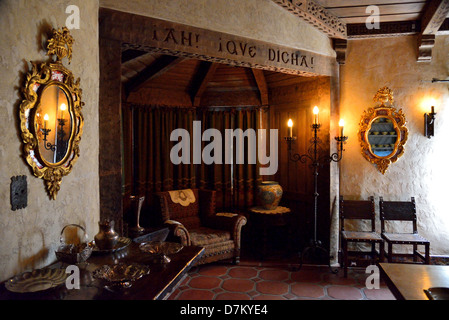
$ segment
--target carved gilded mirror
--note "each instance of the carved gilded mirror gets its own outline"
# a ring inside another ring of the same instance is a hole
[[[406,126],[406,120],[401,108],[398,112],[393,104],[393,91],[387,87],[383,87],[375,94],[373,101],[381,103],[364,112],[360,121],[359,138],[362,150],[362,154],[367,160],[376,165],[377,169],[383,174],[385,173],[391,163],[395,162],[404,154],[404,147],[408,137],[408,130]]]
[[[44,179],[50,198],[55,200],[63,177],[71,172],[73,166],[79,156],[79,143],[81,139],[84,119],[81,111],[84,104],[81,100],[81,90],[79,84],[79,78],[75,81],[74,76],[70,70],[63,66],[62,59],[66,57],[70,63],[72,55],[72,45],[74,41],[66,27],[53,31],[53,37],[48,41],[47,54],[51,57],[56,55],[56,61],[44,63],[31,62],[33,68],[27,74],[24,88],[22,89],[24,98],[20,106],[20,122],[24,153],[27,163],[31,166],[35,176]]]

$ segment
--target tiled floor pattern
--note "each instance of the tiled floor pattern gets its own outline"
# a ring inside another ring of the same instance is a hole
[[[367,289],[365,283],[368,276],[362,269],[351,269],[348,273],[348,278],[344,278],[341,270],[336,274],[331,273],[328,267],[318,266],[303,266],[300,271],[284,266],[247,265],[243,263],[237,266],[230,264],[220,264],[216,263],[192,268],[184,280],[173,292],[169,298],[171,300],[299,300],[307,299],[336,300],[391,300],[395,299],[385,284],[381,280],[379,289]]]

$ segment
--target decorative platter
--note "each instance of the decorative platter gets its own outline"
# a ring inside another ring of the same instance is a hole
[[[125,237],[119,237],[119,238],[116,245],[111,249],[102,249],[104,250],[99,249],[96,245],[93,247],[92,253],[95,254],[103,254],[116,252],[124,249],[129,246],[129,244],[133,241],[129,238]]]
[[[38,269],[15,276],[5,282],[5,286],[9,291],[19,293],[27,293],[41,291],[56,287],[64,283],[68,276],[64,269],[55,269],[46,268],[42,269]]]
[[[93,271],[94,278],[102,280],[106,282],[111,285],[120,285],[126,287],[130,287],[132,282],[137,280],[146,275],[150,274],[150,269],[148,266],[140,264],[131,264],[121,263],[114,265],[104,265]]]
[[[151,254],[153,258],[153,263],[161,263],[166,264],[171,262],[171,259],[167,255],[178,253],[183,247],[181,244],[172,242],[155,241],[145,242],[139,245],[140,251]]]
[[[178,253],[183,247],[181,244],[173,242],[153,241],[149,241],[151,242],[145,242],[139,245],[140,250],[144,252],[157,255],[160,254],[166,255]]]
[[[445,287],[433,287],[425,290],[424,291],[429,299],[430,300],[449,300],[449,288]]]

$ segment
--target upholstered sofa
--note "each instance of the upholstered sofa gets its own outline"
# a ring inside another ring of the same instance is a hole
[[[233,259],[235,264],[239,264],[241,244],[241,231],[247,220],[244,216],[231,213],[217,213],[215,207],[215,191],[210,190],[190,189],[184,189],[155,193],[159,203],[160,212],[163,224],[168,227],[170,231],[168,240],[176,241],[186,246],[192,245],[204,247],[205,251],[201,259],[197,264],[203,264],[225,259]]]

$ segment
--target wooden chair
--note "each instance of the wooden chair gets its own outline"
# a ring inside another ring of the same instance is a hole
[[[376,244],[379,244],[379,258],[381,262],[383,260],[384,242],[380,234],[375,232],[375,215],[374,198],[370,196],[369,200],[344,200],[342,195],[340,197],[339,210],[341,242],[343,259],[344,277],[347,277],[347,272],[349,261],[349,255],[370,255],[373,263],[377,255],[376,248]],[[345,220],[371,220],[371,231],[345,231]],[[371,251],[369,252],[358,250],[360,251],[348,251],[348,242],[361,243],[366,243],[371,244]]]
[[[381,235],[388,246],[388,253],[384,253],[387,255],[388,262],[393,262],[393,256],[410,256],[410,254],[393,254],[393,245],[397,244],[404,245],[413,245],[413,261],[416,262],[418,257],[424,260],[424,264],[430,264],[430,242],[418,234],[417,228],[416,211],[415,199],[412,196],[411,201],[384,201],[381,196],[379,204],[380,208],[381,230]],[[390,220],[399,221],[411,221],[413,226],[413,233],[387,233],[385,227],[385,222]],[[418,245],[423,245],[425,249],[424,257],[420,252],[417,251]]]

